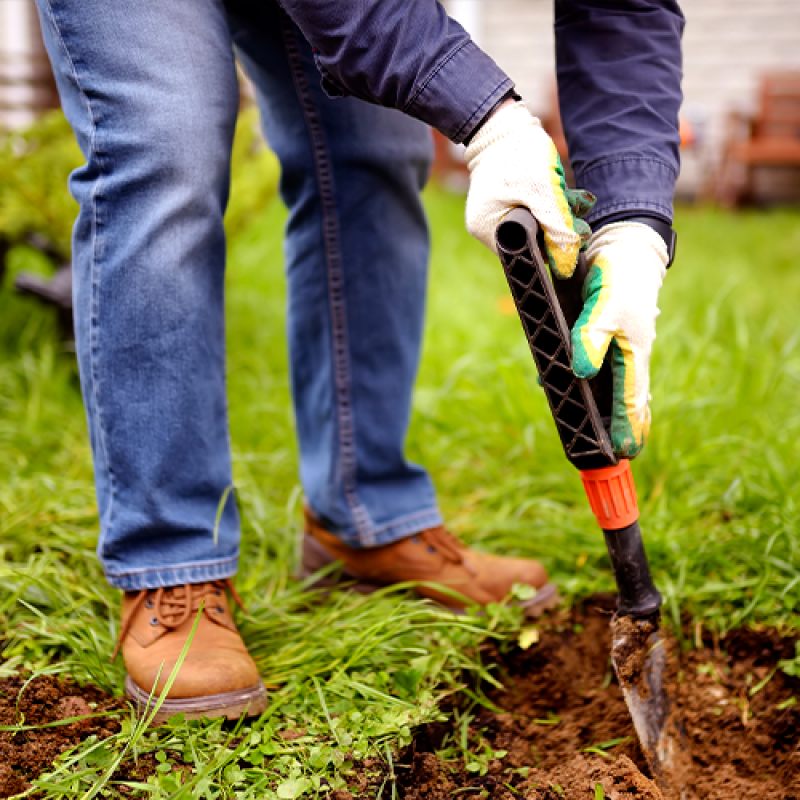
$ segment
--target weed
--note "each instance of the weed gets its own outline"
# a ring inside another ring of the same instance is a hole
[[[622,744],[632,741],[632,738],[626,736],[595,744],[586,747],[581,750],[583,752],[599,755],[606,758],[610,757],[610,753],[608,751]]]
[[[795,657],[792,659],[785,659],[778,662],[778,667],[786,674],[793,677],[800,678],[800,639],[795,644]],[[772,675],[769,676],[771,679]]]

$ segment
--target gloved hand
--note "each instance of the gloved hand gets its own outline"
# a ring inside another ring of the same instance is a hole
[[[553,141],[542,128],[539,120],[533,117],[521,101],[500,108],[480,127],[467,147],[465,157],[470,173],[470,184],[466,207],[467,230],[496,254],[495,232],[503,217],[512,209],[519,206],[529,208],[543,230],[546,250],[551,269],[556,277],[567,278],[574,273],[582,235],[589,236],[589,227],[574,215],[567,197],[562,166]]]
[[[655,322],[658,315],[657,298],[666,270],[668,255],[664,240],[651,228],[641,223],[619,222],[602,227],[590,237],[587,252],[589,270],[583,288],[584,308],[572,331],[573,370],[578,377],[591,378],[597,374],[610,346],[613,377],[613,409],[610,435],[613,449],[619,456],[633,458],[641,451],[650,428],[649,360],[655,335]]]

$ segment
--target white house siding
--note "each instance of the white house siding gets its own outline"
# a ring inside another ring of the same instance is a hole
[[[462,22],[476,40],[516,82],[518,90],[534,113],[545,113],[550,107],[550,94],[555,83],[553,20],[553,0],[449,0],[445,4],[449,11]]]
[[[36,10],[33,0],[0,0],[0,128],[21,128],[33,122],[37,112],[43,109],[57,107],[58,102],[48,60],[42,42]]]
[[[681,4],[687,23],[684,38],[684,115],[694,123],[699,123],[702,139],[696,148],[685,153],[680,190],[692,194],[709,180],[720,155],[726,117],[729,111],[751,111],[755,109],[759,77],[765,72],[777,70],[800,70],[800,0],[682,0]],[[550,106],[550,91],[554,83],[553,0],[448,0],[446,5],[456,16],[459,12],[458,5],[471,3],[480,5],[478,37],[481,44],[516,81],[520,92],[534,113],[545,114]],[[796,187],[798,178],[790,173],[779,175],[769,175],[771,190],[788,189],[789,182]],[[476,14],[472,11],[470,25],[474,28]]]

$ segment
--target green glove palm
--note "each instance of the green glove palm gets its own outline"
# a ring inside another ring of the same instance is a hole
[[[629,222],[621,222],[605,226],[589,238],[587,257],[590,268],[583,286],[584,308],[572,331],[573,370],[578,377],[590,379],[597,374],[609,349],[614,382],[612,423],[610,433],[612,446],[619,456],[633,458],[640,452],[648,435],[650,426],[649,361],[655,334],[655,322],[658,315],[657,298],[666,270],[668,258],[666,246],[660,236],[647,225]]]

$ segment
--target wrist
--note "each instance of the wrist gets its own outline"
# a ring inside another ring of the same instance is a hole
[[[664,279],[669,259],[669,251],[663,238],[652,228],[635,220],[620,220],[606,225],[594,231],[589,239],[586,251],[587,262],[590,266],[600,262],[613,265],[614,270],[634,268],[637,276],[644,277],[649,274],[658,274],[659,282]]]
[[[608,225],[623,222],[631,222],[646,225],[657,233],[665,243],[668,256],[666,268],[670,268],[674,260],[677,242],[677,235],[671,224],[661,217],[642,213],[630,213],[601,220],[599,224],[593,223],[592,228],[598,231]]]
[[[497,103],[494,104],[462,142],[465,146],[469,145],[473,138],[484,125],[500,110],[514,104],[522,99],[514,89],[510,89]]]
[[[629,222],[633,222],[646,225],[654,230],[663,240],[667,249],[668,258],[665,269],[669,269],[673,263],[675,255],[677,242],[677,234],[671,225],[658,218],[647,216],[635,216],[626,218],[625,221]]]

